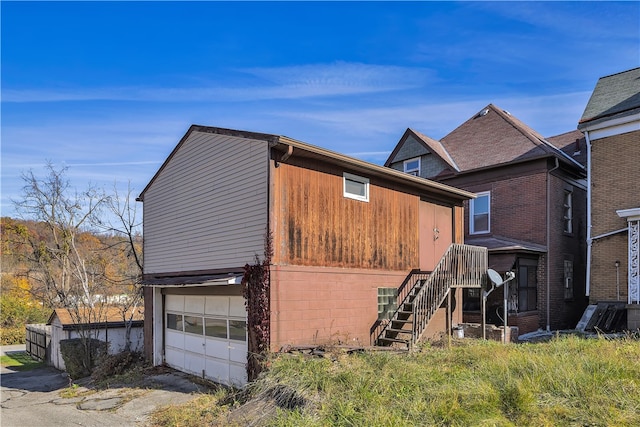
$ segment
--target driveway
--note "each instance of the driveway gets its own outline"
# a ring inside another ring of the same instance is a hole
[[[161,406],[187,402],[195,397],[195,393],[208,391],[208,387],[192,382],[188,376],[178,372],[164,369],[151,374],[134,387],[130,385],[102,390],[95,390],[81,380],[70,388],[70,381],[65,373],[50,367],[43,367],[23,372],[2,368],[0,375],[0,423],[1,427],[62,426],[143,426],[147,424],[149,414]],[[18,348],[6,346],[0,349],[0,355],[14,351],[24,351],[24,347]]]

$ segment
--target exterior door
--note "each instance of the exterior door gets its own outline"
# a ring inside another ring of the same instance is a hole
[[[237,296],[166,295],[165,304],[165,363],[178,370],[210,379],[223,384],[241,386],[247,383],[246,367],[247,356],[246,313],[243,297]]]
[[[421,200],[419,208],[419,226],[420,230],[419,245],[420,269],[427,271],[432,271],[436,266],[441,258],[453,241],[453,208],[435,204]]]

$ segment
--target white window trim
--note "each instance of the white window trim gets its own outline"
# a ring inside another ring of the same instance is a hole
[[[361,201],[368,202],[369,200],[369,187],[370,179],[362,177],[345,172],[343,174],[343,194],[345,198],[349,198]],[[364,196],[347,192],[346,180],[348,180],[364,184],[365,187]]]
[[[469,234],[485,234],[490,233],[491,227],[491,200],[490,191],[480,192],[476,193],[477,197],[488,196],[488,209],[487,216],[488,214],[487,223],[487,230],[476,231],[474,225],[474,221],[475,211],[474,207],[475,203],[475,199],[470,199],[469,204]]]
[[[573,233],[573,192],[569,190],[564,190],[563,209],[563,225],[564,233],[571,234]],[[565,215],[565,211],[568,211],[568,215],[569,216]]]
[[[408,159],[403,161],[403,170],[405,173],[414,174],[414,171],[416,176],[420,176],[421,164],[421,158],[419,157]],[[407,164],[415,161],[419,162],[417,168],[411,169],[407,169]]]

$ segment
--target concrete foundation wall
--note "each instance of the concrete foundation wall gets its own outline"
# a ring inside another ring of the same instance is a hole
[[[409,272],[290,266],[271,266],[271,349],[275,351],[285,345],[309,345],[331,343],[338,343],[352,345],[370,345],[370,330],[377,319],[377,305],[378,287],[398,287]],[[425,334],[425,338],[430,338],[446,332],[446,309],[440,309],[433,318]],[[454,324],[461,321],[461,303],[457,303],[453,318]],[[458,290],[457,301],[461,301],[461,294]]]

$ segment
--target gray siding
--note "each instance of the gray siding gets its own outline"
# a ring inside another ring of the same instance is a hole
[[[256,254],[262,255],[268,215],[267,189],[268,183],[268,146],[266,142],[236,137],[198,132],[193,132],[176,152],[146,191],[144,198],[144,262],[145,274],[197,271],[240,267],[248,263],[253,263]]]
[[[419,142],[411,136],[406,139],[406,140],[397,153],[392,162],[389,166],[394,169],[401,171],[403,171],[403,161],[417,157],[421,157],[421,168],[419,176],[425,178],[430,178],[436,176],[444,170],[448,168],[448,165],[438,157],[433,155]]]
[[[417,157],[423,156],[430,153],[425,147],[424,145],[417,141],[411,136],[409,136],[401,147],[393,160],[395,164],[395,162],[402,162],[409,159]],[[400,163],[400,170],[402,170],[402,163]]]

